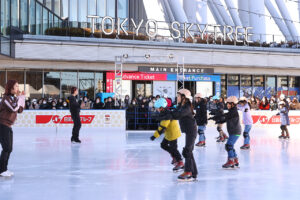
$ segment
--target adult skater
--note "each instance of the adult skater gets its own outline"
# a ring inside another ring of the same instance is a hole
[[[210,115],[212,115],[216,117],[217,118],[221,118],[224,114],[224,107],[225,107],[224,103],[218,96],[214,96],[213,99],[213,100],[215,104],[215,108],[211,110]],[[217,137],[217,141],[215,142],[225,142],[228,137],[224,132],[223,129],[223,123],[219,122],[217,122],[217,130],[219,133],[219,137]]]
[[[172,162],[175,166],[173,169],[174,173],[184,169],[184,164],[182,160],[182,156],[178,150],[177,140],[181,135],[181,133],[178,122],[177,120],[162,120],[159,125],[158,129],[150,139],[153,141],[154,140],[159,137],[161,136],[159,135],[165,134],[165,136],[162,142],[161,143],[161,148],[168,152],[171,156],[173,158]],[[154,106],[158,112],[159,112],[161,117],[162,117],[171,113],[168,109],[168,103],[166,99],[164,98],[160,98],[155,102]]]
[[[290,124],[289,116],[288,115],[289,111],[287,107],[286,102],[282,101],[280,101],[279,104],[279,113],[276,115],[280,115],[281,124],[280,129],[281,127],[281,135],[278,137],[281,139],[289,139],[290,137],[289,132],[287,126],[291,125]],[[286,132],[286,136],[285,134]]]
[[[195,95],[195,102],[194,107],[196,111],[196,113],[195,117],[198,127],[199,141],[196,145],[196,146],[201,147],[205,147],[205,142],[206,138],[205,137],[205,133],[207,122],[207,108],[206,101],[203,97],[202,94],[199,93]]]
[[[180,89],[177,94],[177,105],[176,109],[172,111],[170,115],[164,116],[165,120],[172,119],[179,120],[181,131],[186,134],[186,139],[185,146],[183,150],[182,154],[185,159],[185,164],[184,173],[177,177],[179,181],[192,181],[196,179],[198,174],[196,163],[194,159],[193,153],[195,142],[197,135],[197,126],[196,121],[194,117],[194,113],[193,108],[191,101],[191,92],[186,89]]]
[[[0,176],[5,177],[9,177],[14,175],[14,173],[9,171],[7,168],[10,155],[12,151],[13,145],[13,135],[12,126],[16,120],[18,113],[22,113],[25,105],[25,95],[23,91],[22,94],[19,90],[19,85],[17,81],[13,80],[9,80],[6,85],[5,90],[4,96],[2,99],[0,106],[0,141],[2,148],[0,159]]]
[[[235,153],[234,145],[238,139],[241,134],[241,128],[239,115],[237,107],[238,101],[238,100],[235,96],[231,96],[227,98],[227,103],[228,113],[224,114],[224,118],[215,116],[215,117],[209,119],[212,119],[216,121],[216,123],[222,123],[226,122],[227,124],[227,130],[229,134],[229,137],[227,142],[225,146],[225,148],[228,153],[228,160],[222,167],[226,169],[229,168],[239,167],[239,164],[236,152]]]
[[[251,114],[251,108],[248,102],[246,97],[241,97],[239,101],[238,108],[243,114],[243,121],[244,125],[245,125],[243,134],[244,140],[244,145],[239,148],[245,150],[250,149],[250,136],[249,134],[253,124],[253,120]]]
[[[76,87],[72,87],[71,90],[71,96],[67,99],[69,99],[69,102],[70,106],[69,106],[71,114],[72,119],[74,123],[73,129],[72,132],[71,142],[74,143],[81,143],[81,141],[79,139],[79,132],[81,127],[80,112],[80,105],[78,102],[77,96],[78,94],[78,90]]]

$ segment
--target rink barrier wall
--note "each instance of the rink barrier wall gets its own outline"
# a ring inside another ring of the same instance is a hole
[[[37,127],[35,128],[44,127],[50,128],[61,127],[73,127],[73,122],[69,110],[25,110],[23,113],[18,115],[17,120],[14,127]],[[99,128],[111,128],[116,129],[121,131],[125,131],[126,127],[126,110],[83,110],[80,112],[82,127]]]

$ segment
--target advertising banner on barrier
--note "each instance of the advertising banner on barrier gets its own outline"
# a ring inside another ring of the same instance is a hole
[[[27,110],[22,113],[18,117],[14,127],[72,127],[73,122],[69,110]],[[119,129],[124,132],[126,128],[125,110],[82,110],[80,114],[82,126],[84,127],[99,128],[112,128]]]

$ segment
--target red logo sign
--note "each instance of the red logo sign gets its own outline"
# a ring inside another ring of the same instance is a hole
[[[71,115],[67,115],[62,117],[62,119],[60,116],[56,115],[36,115],[36,124],[47,124],[51,122],[51,121],[55,124],[73,124],[73,119],[72,121]],[[84,124],[91,124],[93,121],[95,117],[95,115],[82,115],[80,116],[81,120],[81,123]]]

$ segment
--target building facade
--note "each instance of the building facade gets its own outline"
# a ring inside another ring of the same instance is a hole
[[[202,25],[208,22],[204,15],[201,20],[196,17],[199,10],[195,10],[192,14],[188,12],[196,1],[185,1],[175,4],[178,1],[158,0],[150,1],[144,0],[82,0],[78,1],[64,0],[1,0],[1,21],[0,94],[3,94],[6,81],[10,79],[18,80],[22,89],[24,88],[28,98],[66,98],[69,94],[70,87],[74,86],[78,87],[83,95],[94,98],[101,93],[115,93],[116,80],[115,73],[116,59],[120,57],[123,66],[122,83],[122,96],[128,95],[134,97],[139,95],[148,96],[167,93],[171,97],[175,97],[175,92],[182,84],[180,76],[184,77],[184,85],[194,94],[200,92],[206,95],[259,97],[283,94],[292,97],[300,97],[300,61],[298,43],[292,43],[289,48],[266,46],[264,38],[257,46],[246,44],[240,45],[236,42],[226,46],[226,39],[220,40],[212,40],[208,37],[203,41],[191,28],[192,36],[185,37],[188,23],[198,23]],[[127,31],[132,38],[123,38],[115,32],[118,28],[119,24],[112,24],[108,18],[102,23],[104,16],[109,16],[115,22],[119,19],[128,19],[124,26],[123,32]],[[92,27],[91,18],[87,18],[88,15],[99,16],[96,20],[95,25],[96,32],[104,26],[100,39],[92,34],[86,37]],[[240,22],[228,13],[228,17],[217,18],[220,25],[225,26],[225,20],[235,28]],[[147,29],[145,22],[155,16],[159,27],[154,38],[145,33],[153,34],[155,28],[151,27]],[[217,16],[214,6],[220,4],[212,4],[205,1],[199,1],[203,13],[209,9]],[[174,39],[175,33],[169,28],[175,20],[180,22],[178,30],[182,37]],[[252,38],[262,38],[264,28],[255,27]],[[70,35],[71,28],[86,31],[81,35]],[[64,30],[63,34],[48,34],[52,28]],[[183,64],[186,71],[184,75],[176,72]],[[138,34],[134,33],[142,19],[141,30]],[[114,38],[105,34],[114,28],[110,35],[116,33]],[[242,25],[248,22],[244,18],[240,17]],[[137,39],[142,35],[143,40]]]

